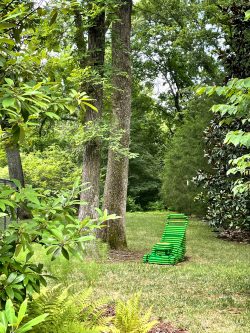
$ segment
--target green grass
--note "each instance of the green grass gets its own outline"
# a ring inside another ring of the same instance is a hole
[[[104,263],[100,264],[102,272],[101,277],[95,285],[95,294],[100,295],[107,295],[115,299],[127,297],[138,291],[142,291],[142,300],[144,307],[153,306],[155,315],[173,323],[174,325],[187,328],[190,332],[197,333],[205,332],[212,333],[249,333],[250,321],[250,302],[249,298],[250,292],[250,245],[233,243],[217,239],[208,226],[198,221],[191,221],[187,235],[187,252],[188,260],[175,266],[163,266],[144,264],[140,262],[124,262]],[[128,213],[127,218],[127,229],[128,245],[130,250],[146,253],[150,250],[154,243],[160,240],[164,227],[165,213],[154,213]]]
[[[127,298],[136,292],[141,291],[142,295],[141,300],[145,307],[153,306],[154,315],[170,322],[177,327],[187,328],[190,333],[249,333],[250,321],[250,246],[221,240],[216,238],[216,234],[204,223],[197,221],[191,221],[187,234],[187,252],[188,260],[175,266],[163,266],[144,264],[140,260],[134,261],[114,262],[104,259],[100,260],[86,259],[81,263],[74,260],[68,262],[62,258],[50,263],[45,259],[46,264],[51,272],[58,276],[60,281],[66,284],[74,283],[75,292],[91,284],[94,288],[94,297],[106,296],[112,299]],[[153,245],[160,240],[164,227],[165,213],[152,212],[148,213],[127,213],[127,234],[129,250],[134,251],[137,258],[150,251]],[[40,251],[37,257],[38,262],[44,258],[44,252]],[[105,246],[102,251],[105,258]]]

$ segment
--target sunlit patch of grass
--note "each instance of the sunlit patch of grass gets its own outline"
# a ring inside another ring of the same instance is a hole
[[[240,244],[219,240],[207,225],[198,221],[191,221],[187,234],[187,252],[188,260],[175,266],[162,266],[145,264],[138,262],[102,263],[102,275],[96,286],[97,295],[108,295],[114,298],[127,298],[138,290],[142,290],[142,302],[147,307],[153,305],[155,315],[171,322],[178,326],[184,327],[194,333],[206,332],[211,333],[249,333],[250,321],[250,303],[249,299],[250,291],[250,245]],[[152,245],[160,239],[164,228],[166,213],[128,213],[127,218],[127,231],[129,250],[145,253],[151,249]]]

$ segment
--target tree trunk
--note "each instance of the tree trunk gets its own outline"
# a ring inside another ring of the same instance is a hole
[[[114,89],[112,99],[113,125],[113,132],[122,131],[122,137],[120,141],[121,147],[127,149],[129,148],[130,136],[131,100],[131,69],[130,46],[132,0],[125,1],[120,1],[120,5],[117,11],[117,19],[112,26],[112,56],[113,76],[112,81]],[[125,228],[125,220],[128,178],[128,157],[109,149],[108,158],[108,162],[106,178],[104,194],[104,207],[108,212],[117,214],[120,218],[115,220],[109,221],[104,237],[108,242],[111,248],[117,249],[127,247]]]
[[[83,162],[82,179],[83,183],[87,183],[88,190],[81,191],[81,200],[88,203],[85,205],[81,205],[79,209],[79,219],[83,219],[86,215],[92,218],[98,217],[95,208],[99,207],[99,188],[100,166],[100,143],[99,139],[93,139],[87,143],[84,149],[83,158]],[[88,31],[88,65],[92,67],[99,74],[101,79],[103,77],[103,73],[105,49],[105,12],[104,11],[94,18],[93,24]],[[98,109],[98,113],[89,108],[87,109],[84,121],[86,132],[88,129],[88,122],[92,122],[97,123],[101,118],[103,106],[103,86],[102,82],[96,83],[88,84],[86,89],[89,96],[93,99],[92,104]]]
[[[7,158],[8,165],[9,177],[11,180],[15,179],[19,181],[21,185],[21,187],[24,187],[25,183],[24,181],[24,177],[21,159],[19,146],[17,142],[12,144],[6,144],[5,146],[5,150]],[[24,203],[22,206],[18,208],[18,212],[17,214],[19,219],[28,219],[32,218],[32,215]]]
[[[23,171],[20,154],[19,146],[16,142],[15,144],[9,145],[5,145],[5,149],[7,158],[9,175],[10,179],[15,179],[20,181],[22,187],[24,187],[24,176]]]

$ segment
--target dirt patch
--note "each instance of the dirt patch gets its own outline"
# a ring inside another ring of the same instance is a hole
[[[104,317],[111,317],[115,316],[115,306],[112,304],[108,304],[104,307],[103,312]]]
[[[140,252],[126,251],[110,250],[108,258],[109,261],[116,262],[136,261],[142,261],[142,256],[143,258],[144,253]]]
[[[153,327],[149,332],[150,333],[188,333],[188,331],[184,329],[181,329],[175,328],[169,323],[160,322],[160,323]]]

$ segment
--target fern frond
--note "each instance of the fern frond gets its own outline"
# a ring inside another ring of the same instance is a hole
[[[144,314],[142,307],[140,305],[140,301],[141,293],[136,294],[130,299],[126,302],[118,301],[116,307],[116,312],[114,320],[114,325],[112,333],[147,333],[158,321],[150,321],[151,315],[151,309],[147,310]]]

